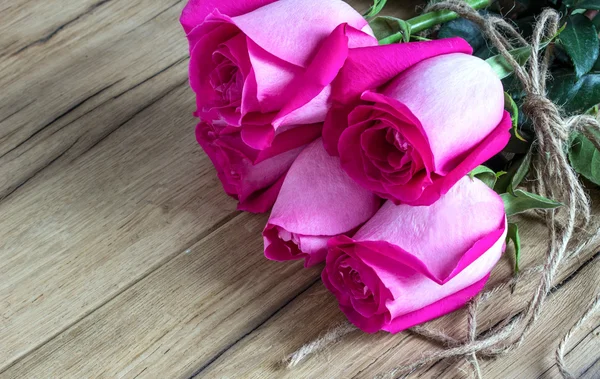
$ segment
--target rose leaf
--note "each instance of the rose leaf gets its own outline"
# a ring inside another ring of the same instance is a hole
[[[470,179],[477,178],[483,182],[489,187],[493,189],[495,184],[498,177],[496,173],[491,169],[485,166],[481,165],[473,169],[469,174]]]
[[[583,135],[579,133],[575,133],[572,138],[568,154],[571,165],[575,171],[597,185],[600,185],[600,152],[595,147],[591,141]]]
[[[516,223],[508,223],[507,227],[507,231],[506,242],[507,244],[512,241],[515,251],[515,264],[514,271],[517,275],[519,271],[519,265],[521,245],[520,240],[518,227]]]
[[[514,190],[514,194],[508,193],[504,193],[500,195],[504,203],[506,214],[509,216],[524,212],[533,209],[553,209],[562,206],[562,204],[553,200],[522,190],[518,189]]]
[[[576,77],[579,78],[583,75],[591,70],[599,56],[599,47],[597,31],[592,21],[580,14],[576,14],[568,17],[567,26],[560,34],[559,38],[563,47],[573,62],[575,69]]]

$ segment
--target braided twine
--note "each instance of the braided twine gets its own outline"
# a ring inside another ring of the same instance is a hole
[[[549,233],[549,241],[544,263],[504,282],[472,299],[467,309],[468,321],[467,339],[459,341],[441,331],[422,325],[411,328],[411,332],[443,346],[442,350],[432,352],[418,360],[406,363],[386,373],[382,377],[403,377],[422,367],[445,358],[464,358],[471,364],[475,377],[481,378],[478,358],[493,358],[519,347],[541,313],[545,299],[551,288],[559,267],[585,247],[584,239],[574,239],[576,230],[586,228],[591,218],[590,203],[586,193],[576,174],[569,164],[567,154],[570,132],[577,131],[583,133],[600,150],[600,124],[594,117],[587,115],[564,117],[558,107],[546,97],[546,82],[551,55],[551,46],[541,53],[544,41],[556,35],[560,18],[557,12],[551,9],[544,10],[538,18],[530,44],[504,19],[490,14],[482,15],[461,0],[448,0],[429,5],[424,11],[450,10],[478,25],[489,40],[512,68],[525,93],[523,111],[531,120],[537,137],[533,159],[534,190],[542,196],[562,202],[564,206],[556,210],[549,210],[544,213]],[[509,317],[478,338],[477,331],[477,311],[480,305],[494,298],[502,289],[513,288],[516,282],[530,274],[539,275],[539,282],[524,311],[514,317]],[[289,368],[294,367],[310,355],[318,352],[357,328],[345,323],[333,329],[320,338],[303,346],[285,361]],[[600,295],[560,342],[555,355],[557,367],[564,378],[574,378],[563,361],[567,340],[600,306]],[[521,66],[509,51],[522,46],[530,47],[531,55],[526,66]],[[571,240],[580,245],[567,257],[568,247]],[[594,240],[588,236],[587,242]]]

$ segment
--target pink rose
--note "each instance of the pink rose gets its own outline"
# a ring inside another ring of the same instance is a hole
[[[327,252],[327,241],[334,236],[354,231],[377,211],[381,202],[375,195],[356,184],[340,167],[339,158],[329,156],[323,147],[321,139],[318,139],[304,149],[290,168],[263,233],[265,248],[265,254],[267,258],[280,261],[305,258],[305,263],[307,267],[323,261]]]
[[[343,64],[349,47],[376,45],[376,41],[368,24],[352,7],[340,0],[282,0],[274,2],[270,0],[190,0],[184,9],[180,19],[188,38],[190,49],[189,73],[191,86],[197,95],[197,115],[206,121],[212,120],[214,125],[232,125],[240,128],[242,141],[254,149],[261,150],[269,147],[277,134],[296,125],[322,122],[327,112],[330,84]]]
[[[330,153],[339,153],[343,169],[362,186],[398,204],[430,205],[450,189],[462,177],[500,151],[508,142],[511,123],[509,114],[504,111],[503,89],[500,81],[486,62],[470,55],[470,48],[461,38],[435,41],[353,49],[333,86],[333,107],[328,115],[323,131],[324,144]]]
[[[502,199],[481,181],[464,176],[452,189],[431,206],[396,205],[389,201],[351,238],[342,235],[330,240],[326,264],[322,277],[324,284],[337,298],[341,309],[352,323],[366,332],[372,333],[381,330],[396,333],[458,309],[483,288],[491,270],[499,259],[505,246],[506,220]]]
[[[285,174],[306,144],[318,137],[321,129],[321,124],[302,125],[298,127],[305,139],[290,138],[289,132],[280,133],[269,148],[260,151],[251,148],[243,142],[239,132],[234,130],[230,127],[224,129],[201,121],[196,128],[196,138],[216,168],[218,176],[226,193],[239,201],[238,209],[258,213],[269,211],[274,203],[284,178]]]

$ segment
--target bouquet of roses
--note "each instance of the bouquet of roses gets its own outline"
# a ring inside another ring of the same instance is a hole
[[[321,278],[349,320],[365,332],[387,331],[393,334],[458,309],[483,289],[490,272],[503,253],[507,239],[513,241],[519,254],[518,229],[506,217],[531,208],[556,208],[562,204],[517,187],[530,169],[532,133],[526,118],[519,116],[521,89],[511,76],[510,67],[473,24],[452,12],[436,11],[407,21],[376,16],[386,2],[378,0],[364,17],[340,0],[190,0],[180,18],[189,42],[190,60],[189,67],[190,85],[196,94],[197,140],[213,163],[226,193],[238,200],[240,210],[271,213],[263,232],[265,257],[279,261],[303,259],[307,267],[325,262]],[[565,97],[565,104],[588,104],[590,109],[600,101],[600,82],[589,74],[599,53],[594,22],[567,6],[567,26],[560,31],[562,45],[546,39],[563,61],[564,74],[580,84],[578,89],[566,81],[554,92]],[[579,133],[570,151],[574,168],[594,181],[600,176],[581,155],[596,149]],[[564,41],[583,32],[594,36],[592,59]],[[434,33],[437,39],[424,38],[418,33],[451,20]],[[515,50],[513,56],[524,63],[528,57],[526,50]],[[475,9],[488,5],[487,0],[470,1]],[[582,86],[594,87],[585,94],[579,91]]]

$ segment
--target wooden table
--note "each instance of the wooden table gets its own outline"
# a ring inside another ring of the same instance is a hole
[[[177,20],[184,0],[110,0],[44,1],[8,0],[0,4],[0,378],[33,378],[144,377],[148,378],[197,377],[253,378],[258,377],[321,378],[371,377],[405,360],[420,356],[433,345],[407,333],[367,335],[357,332],[290,372],[278,363],[289,353],[345,319],[319,280],[320,267],[304,270],[300,263],[274,263],[263,258],[261,232],[267,216],[236,212],[235,202],[223,193],[211,164],[194,140],[194,97],[187,83],[187,43]],[[557,378],[553,357],[556,342],[581,314],[598,288],[600,265],[596,242],[561,272],[540,321],[521,348],[508,356],[481,364],[486,378]],[[600,378],[600,317],[596,317],[575,334],[568,347],[567,362],[585,378]],[[480,324],[483,331],[502,317],[520,312],[537,280],[532,278],[484,309]],[[522,219],[523,267],[540,264],[547,236],[543,225],[534,218]],[[465,362],[440,362],[413,375],[424,377],[464,377],[470,374]],[[434,321],[460,336],[465,325],[462,311]],[[492,283],[510,275],[513,253],[510,248],[494,272]],[[405,17],[414,4],[390,4],[385,11]],[[364,12],[369,2],[355,0],[352,5]]]

